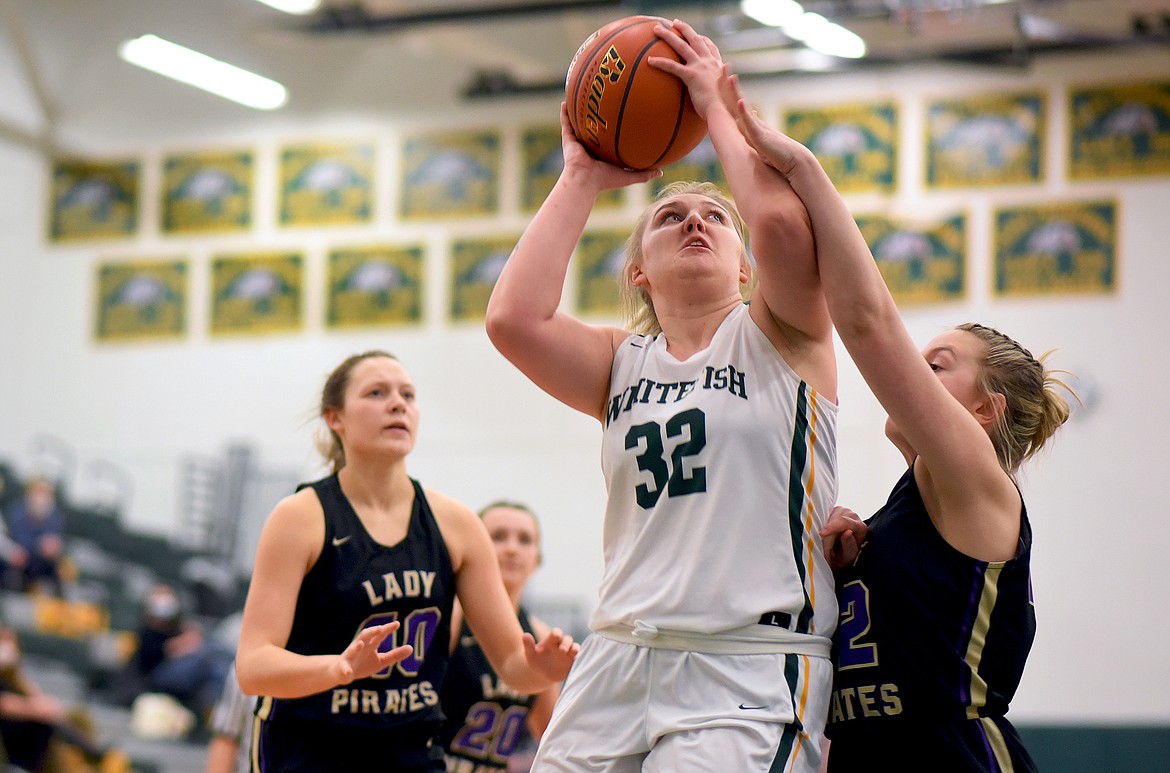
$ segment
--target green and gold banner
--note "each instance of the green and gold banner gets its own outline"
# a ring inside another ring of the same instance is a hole
[[[967,239],[965,214],[959,214],[926,226],[899,223],[882,216],[865,216],[856,218],[859,227],[869,245],[879,269],[898,305],[936,304],[962,299],[966,292]]]
[[[235,335],[262,334],[297,331],[302,327],[303,306],[304,260],[299,252],[261,252],[217,256],[212,260],[210,331],[213,335]]]
[[[494,131],[418,135],[407,139],[403,148],[401,199],[399,211],[403,220],[412,220],[490,216],[499,211],[500,135]]]
[[[553,187],[564,167],[560,128],[555,126],[526,129],[521,136],[521,171],[520,210],[532,214],[538,209]],[[618,209],[624,200],[623,189],[612,189],[599,194],[593,210]]]
[[[877,104],[859,104],[791,110],[785,116],[785,133],[813,151],[841,193],[887,193],[893,191],[896,186],[898,111],[892,102]]]
[[[376,246],[340,248],[330,251],[328,259],[328,293],[326,315],[326,327],[347,328],[420,323],[423,319],[424,251],[421,245],[403,246],[382,245]]]
[[[671,183],[681,181],[708,181],[714,183],[726,194],[730,195],[730,190],[722,167],[709,136],[707,136],[688,154],[678,161],[663,168],[661,177],[653,179],[648,183],[650,198],[654,197]]]
[[[1069,156],[1069,177],[1074,180],[1159,175],[1170,174],[1170,82],[1086,87],[1072,90],[1069,97],[1070,129]]]
[[[1046,109],[1046,98],[1042,92],[994,95],[934,102],[928,106],[925,158],[926,181],[927,187],[940,188],[1030,184],[1040,182],[1044,176]]]
[[[452,288],[450,306],[450,319],[457,322],[482,320],[485,316],[487,304],[494,286],[519,238],[519,233],[507,236],[460,239],[454,242],[451,249],[451,274]]]
[[[1061,203],[998,209],[995,214],[995,293],[1004,296],[1032,296],[1112,293],[1117,287],[1117,204],[1111,200]]]
[[[620,318],[622,314],[620,299],[620,285],[625,259],[625,245],[630,229],[587,231],[579,241],[575,258],[577,270],[577,311],[584,316],[599,316],[609,318]]]
[[[375,149],[372,144],[313,144],[285,147],[280,154],[280,186],[279,223],[284,226],[319,226],[365,224],[372,221],[374,205]]]
[[[96,288],[97,293],[95,338],[100,341],[118,341],[180,338],[185,334],[188,290],[188,266],[184,260],[139,260],[127,262],[108,262],[98,265]]]
[[[134,237],[138,227],[140,188],[140,166],[137,161],[97,162],[77,160],[58,160],[53,163],[49,225],[49,239],[59,242],[87,240],[103,240]]]
[[[197,153],[169,156],[164,160],[161,217],[162,232],[170,234],[184,234],[246,231],[252,223],[252,197],[254,185],[254,157],[250,151]]]

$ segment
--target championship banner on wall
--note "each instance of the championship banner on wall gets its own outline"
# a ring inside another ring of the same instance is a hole
[[[898,111],[892,102],[877,104],[859,104],[791,110],[785,116],[785,133],[812,150],[841,193],[890,193],[896,188]]]
[[[1112,293],[1115,289],[1117,280],[1117,204],[1113,200],[1063,203],[999,209],[994,215],[995,291],[1000,296],[1029,296]]]
[[[285,147],[280,153],[279,175],[280,181],[279,224],[285,226],[355,225],[373,221],[375,164],[375,147],[371,144],[309,144]]]
[[[965,214],[959,214],[925,227],[899,223],[882,216],[857,216],[856,221],[871,250],[882,276],[899,306],[935,304],[959,300],[966,295],[967,238]]]
[[[169,156],[164,160],[161,217],[161,230],[168,234],[184,234],[245,231],[252,224],[252,197],[254,185],[254,157],[250,151],[197,153]]]
[[[50,189],[49,240],[58,242],[126,238],[134,236],[137,232],[140,191],[140,164],[136,161],[110,162],[94,162],[75,160],[54,161]]]
[[[407,139],[403,147],[401,196],[399,210],[402,220],[412,220],[490,216],[499,211],[500,135],[494,131],[418,135]]]
[[[188,266],[184,260],[143,260],[128,262],[105,262],[97,267],[95,338],[99,341],[121,341],[181,338],[185,332],[188,289]]]
[[[661,177],[650,180],[648,184],[650,199],[654,198],[666,187],[673,182],[698,180],[711,182],[718,186],[725,194],[729,195],[730,190],[722,167],[709,136],[706,136],[692,151],[678,161],[663,168]]]
[[[1170,82],[1086,87],[1071,90],[1069,97],[1069,178],[1075,180],[1115,177],[1131,177],[1170,174]]]
[[[613,319],[622,317],[620,297],[620,283],[625,260],[625,244],[631,229],[586,231],[579,241],[574,261],[577,269],[576,283],[577,309],[582,316],[604,317]]]
[[[519,234],[505,236],[461,239],[454,242],[451,247],[450,266],[452,286],[450,305],[450,317],[453,322],[483,321],[490,295],[511,253],[519,239]]]
[[[424,252],[422,245],[404,246],[384,245],[333,249],[328,254],[328,293],[325,324],[332,328],[347,328],[421,323],[423,316]]]
[[[1046,108],[1046,97],[1040,92],[1010,95],[1005,94],[935,102],[929,105],[927,115],[925,162],[926,186],[936,188],[1030,184],[1041,181],[1044,175]]]
[[[296,252],[264,252],[256,253],[219,255],[212,260],[210,331],[213,335],[260,334],[298,331],[302,325],[304,256]]]
[[[564,167],[560,127],[555,125],[528,129],[521,133],[520,210],[530,214],[537,210],[552,189]],[[624,200],[623,189],[612,189],[602,192],[596,199],[594,210],[614,209],[620,207]]]

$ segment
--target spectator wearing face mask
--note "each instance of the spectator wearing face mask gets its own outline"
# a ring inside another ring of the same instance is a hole
[[[59,597],[63,595],[60,565],[63,554],[63,516],[57,504],[53,482],[36,476],[27,482],[23,499],[16,502],[8,514],[8,538],[0,562],[6,584],[10,589],[26,591],[42,590]]]
[[[215,703],[233,658],[231,650],[213,637],[205,636],[199,623],[185,618],[180,598],[170,585],[158,584],[151,589],[144,601],[143,614],[137,637],[137,648],[114,684],[115,700],[129,706],[142,692],[162,693],[172,696],[195,714],[199,728],[206,722]]]

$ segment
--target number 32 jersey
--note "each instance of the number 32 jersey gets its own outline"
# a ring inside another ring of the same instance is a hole
[[[750,316],[748,305],[739,305],[723,320],[708,348],[680,362],[667,351],[665,336],[631,335],[616,350],[611,375],[602,449],[602,465],[609,495],[603,534],[605,565],[598,606],[590,623],[593,630],[642,624],[699,636],[758,630],[767,637],[767,625],[819,637],[831,637],[838,616],[832,574],[824,558],[819,533],[837,496],[836,407],[795,374]]]

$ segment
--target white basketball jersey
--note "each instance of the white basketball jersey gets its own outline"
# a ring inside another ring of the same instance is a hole
[[[618,348],[613,362],[601,460],[609,493],[604,532],[605,570],[591,628],[644,625],[703,636],[748,629],[831,636],[838,618],[831,572],[823,556],[820,532],[837,497],[836,406],[810,388],[791,370],[742,304],[725,317],[708,348],[681,362],[668,353],[664,337],[631,336]]]

